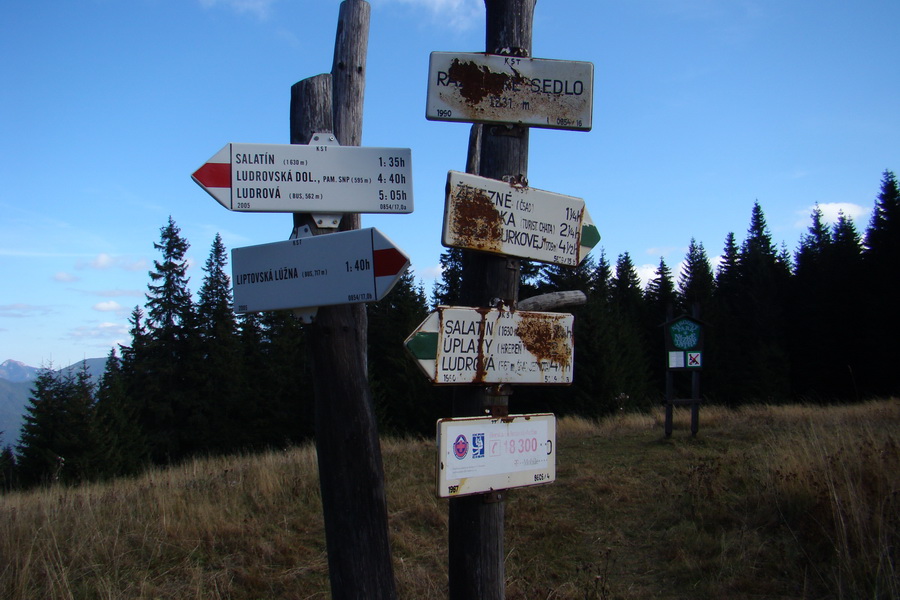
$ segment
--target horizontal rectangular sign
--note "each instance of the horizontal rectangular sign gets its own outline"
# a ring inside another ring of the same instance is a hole
[[[344,147],[333,142],[317,144],[314,140],[310,145],[290,144],[286,145],[229,143],[193,174],[192,179],[228,210],[247,212],[357,213],[413,213],[411,149],[348,146]]]
[[[446,246],[518,257],[565,266],[578,266],[600,240],[600,236],[587,211],[583,199],[527,187],[517,186],[501,181],[454,171],[449,171],[447,180],[442,242]]]
[[[481,417],[439,420],[437,428],[438,460],[437,497],[452,497],[512,488],[550,483],[556,480],[556,420],[553,414],[533,414],[529,415],[512,415],[503,418]]]
[[[235,310],[239,313],[301,308],[375,301],[384,297],[404,273],[409,264],[409,258],[376,228],[363,229],[232,249],[232,264]]]
[[[593,88],[593,64],[589,62],[552,60],[479,53],[432,52],[430,56],[426,118],[430,120],[520,124],[535,127],[589,131],[592,126]]]
[[[520,384],[572,384],[574,351],[573,318],[571,314],[543,312],[442,306],[431,313],[405,341],[406,347],[426,375],[436,384],[504,383]]]

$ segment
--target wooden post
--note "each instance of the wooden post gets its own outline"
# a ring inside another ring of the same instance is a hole
[[[383,465],[367,370],[366,336],[367,324],[364,304],[320,307],[309,333],[315,396],[315,430],[332,599],[396,599],[390,550]],[[291,143],[308,143],[313,133],[333,132],[342,145],[359,145],[361,138],[364,77],[368,30],[369,4],[361,0],[346,0],[340,7],[332,73],[304,80],[292,87],[291,110]],[[294,225],[310,225],[314,234],[326,233],[306,214],[294,214]],[[345,215],[341,223],[341,230],[359,228],[359,215]]]
[[[505,507],[502,494],[491,494],[449,499],[449,596],[451,600],[501,599],[505,597],[505,580],[503,544]],[[461,303],[466,306],[487,307],[496,299],[514,303],[518,298],[520,263],[518,259],[463,251],[463,274],[460,291]],[[484,125],[478,137],[473,129],[472,138],[480,137],[481,150],[477,160],[479,175],[499,180],[505,177],[527,177],[529,128],[520,126]],[[535,0],[486,0],[486,52],[494,54],[508,53],[519,56],[530,56],[532,45],[532,28]],[[496,405],[501,412],[508,396],[508,390],[467,387],[454,390],[453,416],[481,416]]]
[[[673,405],[675,397],[674,388],[674,374],[672,370],[667,368],[665,377],[666,387],[665,410],[664,432],[666,438],[671,437],[673,428]]]

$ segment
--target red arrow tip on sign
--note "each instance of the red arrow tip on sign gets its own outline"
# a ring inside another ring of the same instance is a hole
[[[196,182],[205,188],[230,188],[232,183],[231,180],[231,163],[206,163],[197,170],[192,176]]]
[[[395,248],[387,248],[373,251],[374,276],[377,277],[396,275],[407,265],[408,261],[407,257],[401,252]]]

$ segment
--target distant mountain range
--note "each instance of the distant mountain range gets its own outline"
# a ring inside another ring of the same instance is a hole
[[[25,409],[28,403],[34,381],[41,369],[36,367],[29,366],[19,361],[10,359],[0,364],[0,446],[13,445],[17,443]],[[106,358],[95,358],[85,360],[93,381],[97,383],[105,371]],[[57,371],[59,372],[69,371],[76,373],[81,367],[81,361]]]

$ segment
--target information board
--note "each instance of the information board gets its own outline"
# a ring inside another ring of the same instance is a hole
[[[437,430],[438,458],[437,496],[442,497],[459,496],[511,488],[551,483],[556,480],[556,420],[553,414],[533,414],[529,415],[512,415],[503,418],[479,417],[439,420]]]

